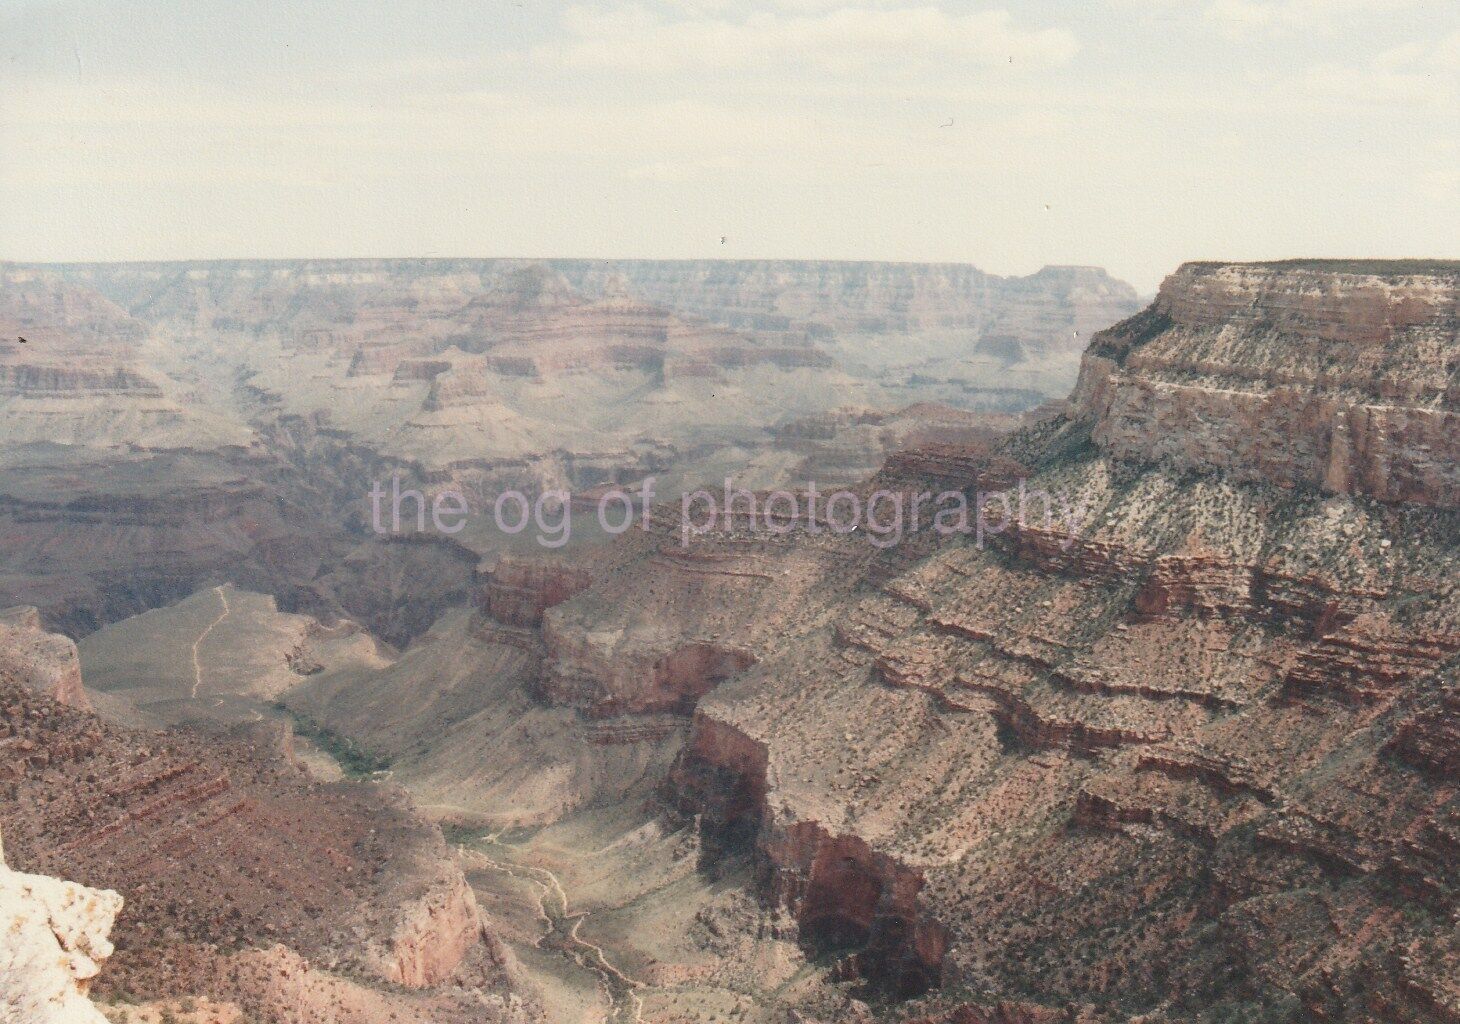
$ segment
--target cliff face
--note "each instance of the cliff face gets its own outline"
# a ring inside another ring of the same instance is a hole
[[[1136,310],[1136,292],[1096,267],[1049,267],[1025,278],[1001,278],[964,265],[866,262],[750,260],[735,261],[624,261],[554,261],[554,266],[591,292],[622,282],[647,297],[684,308],[734,327],[771,333],[803,332],[818,337],[842,333],[877,335],[961,331],[1017,349],[1017,358],[1078,353],[1092,332]]]
[[[502,556],[488,574],[482,592],[482,608],[494,620],[506,626],[528,629],[541,626],[546,611],[572,597],[592,584],[594,576],[590,570],[562,559],[554,560],[525,558],[521,556]]]
[[[1460,368],[1453,341],[1460,319],[1460,271],[1443,265],[1420,272],[1365,272],[1360,266],[1300,264],[1267,266],[1189,265],[1165,282],[1154,305],[1140,317],[1105,335],[1091,348],[1077,391],[1078,414],[1096,419],[1095,441],[1115,459],[1164,460],[1199,470],[1224,470],[1236,478],[1446,507],[1460,504]]]
[[[1455,1020],[1453,922],[1460,880],[1448,865],[1460,812],[1450,781],[1460,647],[1460,503],[1453,492],[1454,372],[1460,361],[1454,266],[1200,266],[1177,272],[1151,309],[1094,339],[1072,406],[990,450],[937,448],[892,459],[875,485],[904,490],[995,489],[1021,480],[1082,515],[1010,526],[984,547],[928,535],[878,554],[861,537],[771,538],[734,523],[683,548],[667,529],[640,559],[547,614],[547,695],[594,715],[627,718],[663,703],[663,666],[686,641],[735,642],[749,657],[740,672],[672,687],[695,711],[690,735],[662,793],[667,806],[697,824],[710,859],[747,856],[757,867],[763,897],[788,909],[804,946],[839,959],[835,972],[909,997],[930,1020],[1132,1019],[1156,1011],[1169,1020],[1297,1014],[1316,1020]],[[1358,421],[1388,424],[1345,450],[1334,439]],[[736,616],[758,606],[775,631]]]
[[[53,274],[0,266],[0,337],[7,339],[0,351],[0,434],[7,446],[48,443],[92,447],[135,445],[150,448],[192,448],[243,447],[249,443],[249,432],[241,425],[197,407],[186,386],[150,365],[143,350],[150,326],[90,287],[62,282]]]
[[[599,718],[669,712],[686,716],[705,693],[753,666],[779,642],[785,624],[825,610],[846,594],[867,568],[869,546],[859,550],[850,545],[798,543],[790,534],[750,536],[742,503],[727,537],[717,531],[685,548],[680,539],[679,505],[656,508],[649,531],[633,539],[644,555],[601,575],[598,584],[546,613],[542,628],[546,656],[539,685],[544,698]]]
[[[0,611],[0,671],[33,690],[80,711],[91,711],[91,704],[82,683],[80,660],[76,644],[66,636],[47,632],[42,628],[38,611],[33,607],[18,607]]]
[[[419,636],[442,609],[466,598],[476,560],[508,546],[488,528],[398,544],[373,532],[372,486],[400,476],[403,490],[451,488],[467,496],[478,523],[502,491],[584,490],[656,476],[663,496],[732,474],[755,488],[808,479],[859,479],[924,419],[951,436],[1000,431],[1014,414],[1067,390],[1085,334],[1134,310],[1130,289],[1091,269],[1050,270],[1024,279],[996,279],[969,267],[874,264],[635,264],[490,260],[322,260],[54,266],[0,265],[0,334],[26,338],[0,348],[0,603],[34,603],[47,624],[76,636],[222,581],[271,592],[288,608],[359,619],[394,644]]]
[[[1148,310],[1093,339],[1072,403],[1001,441],[967,435],[948,417],[868,485],[904,494],[1018,488],[1051,495],[1057,515],[1008,524],[984,543],[934,535],[926,505],[919,532],[882,551],[860,533],[771,534],[738,516],[684,545],[675,504],[612,544],[555,558],[503,557],[481,576],[477,614],[454,612],[399,658],[353,677],[312,677],[287,698],[316,720],[401,758],[396,773],[427,798],[495,826],[547,824],[584,805],[641,804],[652,791],[664,813],[698,830],[704,868],[752,881],[781,938],[799,940],[819,977],[882,990],[876,1015],[946,1022],[1304,1020],[1425,1024],[1457,1020],[1460,818],[1453,749],[1460,727],[1460,501],[1456,492],[1457,269],[1453,265],[1293,264],[1183,267]],[[279,1016],[306,996],[355,1021],[387,993],[404,1020],[427,1011],[389,985],[426,985],[496,956],[473,942],[470,902],[406,810],[336,793],[325,811],[245,757],[164,741],[110,755],[104,734],[32,735],[71,713],[29,714],[35,694],[17,688],[1,742],[23,755],[5,762],[17,814],[18,850],[89,884],[109,884],[89,850],[152,881],[127,891],[129,906],[158,907],[188,951],[251,937],[226,974]],[[587,272],[564,266],[572,291],[551,275],[529,275],[477,302],[482,317],[622,301],[595,292]],[[250,291],[259,317],[287,318],[298,287],[347,303],[390,278],[314,266]],[[574,372],[554,359],[489,367],[452,341],[460,353],[399,363],[390,379],[420,395],[467,364],[497,376]],[[192,966],[122,928],[116,968],[128,977],[196,977]],[[417,291],[422,317],[450,319],[481,282],[442,278]],[[883,424],[849,412],[786,424],[788,442]],[[768,285],[730,277],[704,303],[764,308]],[[612,373],[658,373],[615,340],[598,351]],[[290,342],[321,353],[359,340],[338,323]],[[281,923],[261,917],[262,893],[284,888],[303,912]],[[202,895],[187,907],[168,907],[160,867]],[[233,916],[214,914],[213,878],[246,897]],[[811,329],[770,302],[765,335]],[[253,851],[197,870],[193,853],[218,848]],[[436,423],[478,401],[441,390]],[[288,931],[289,950],[256,939],[271,923]],[[273,867],[303,860],[322,866],[307,878]],[[363,902],[401,908],[383,917],[356,910]]]

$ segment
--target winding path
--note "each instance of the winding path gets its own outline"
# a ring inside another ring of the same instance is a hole
[[[197,699],[202,679],[202,670],[199,658],[199,647],[202,642],[230,613],[230,607],[222,584],[213,589],[222,603],[222,610],[218,617],[206,627],[194,641],[192,645],[192,662],[195,676],[190,695],[192,699]]]
[[[578,931],[589,912],[571,914],[566,893],[558,877],[550,870],[491,857],[479,848],[472,850],[495,868],[509,875],[529,881],[541,890],[538,900],[538,913],[547,928],[533,944],[541,949],[547,940],[557,937],[561,951],[585,969],[597,976],[609,1000],[611,1020],[621,1020],[626,1011],[628,1024],[642,1024],[643,1001],[636,990],[645,984],[628,976],[611,963],[602,947],[580,937]],[[506,848],[495,834],[483,838],[480,844]]]

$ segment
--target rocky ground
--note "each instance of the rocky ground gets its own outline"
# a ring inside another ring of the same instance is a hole
[[[0,683],[0,744],[6,751],[0,794],[7,854],[11,867],[119,892],[126,903],[110,938],[117,950],[91,992],[100,1002],[116,1007],[182,996],[232,1003],[267,1020],[379,1020],[387,1012],[408,1020],[535,1020],[535,1002],[479,910],[454,855],[435,828],[417,817],[403,792],[388,787],[318,783],[292,761],[287,729],[267,724],[212,736],[194,731],[142,732],[116,727],[22,687],[8,675]]]
[[[6,1021],[51,1022],[58,1024],[102,1024],[106,1020],[86,997],[87,988],[113,950],[107,938],[123,902],[116,892],[94,890],[55,878],[13,871],[5,862],[0,850],[0,922],[4,923],[5,944],[0,949],[0,1011]]]
[[[888,548],[822,519],[781,534],[736,514],[686,545],[676,504],[655,509],[649,528],[548,553],[525,546],[473,552],[462,601],[396,646],[242,587],[202,587],[187,600],[99,631],[80,645],[86,678],[104,697],[174,721],[271,719],[225,743],[267,747],[285,721],[309,724],[325,751],[359,758],[388,788],[338,790],[297,774],[293,785],[343,802],[318,824],[380,890],[353,888],[333,870],[309,881],[386,908],[405,904],[351,818],[415,821],[388,786],[405,785],[458,847],[468,887],[496,924],[501,971],[524,970],[550,1019],[569,1021],[916,1021],[925,1024],[1266,1021],[1456,1021],[1456,674],[1460,667],[1460,266],[1298,263],[1184,266],[1148,309],[1092,339],[1073,395],[1002,439],[943,410],[891,431],[900,447],[858,493],[927,494],[1048,494],[1022,522],[986,511],[984,534],[939,535],[931,498]],[[235,978],[261,978],[293,956],[348,965],[297,990],[350,1006],[343,985],[402,958],[289,920],[290,952],[231,954]],[[708,272],[692,275],[699,312],[720,308],[728,329],[748,329],[756,302]],[[770,335],[816,320],[832,274],[759,324]],[[266,808],[304,799],[260,767],[240,768],[209,746]],[[105,886],[98,865],[54,854],[30,867]],[[829,435],[870,424],[838,416],[785,427],[786,437]],[[19,703],[48,700],[64,673],[33,670]],[[615,293],[586,269],[565,263],[560,272],[587,297]],[[143,904],[188,935],[192,910]],[[389,826],[390,835],[431,835],[419,822]],[[783,272],[771,263],[745,269],[747,282]]]

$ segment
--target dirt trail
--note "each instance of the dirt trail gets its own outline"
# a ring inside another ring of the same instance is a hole
[[[566,892],[557,876],[547,869],[494,858],[482,850],[480,846],[506,847],[495,834],[481,839],[479,846],[468,847],[495,868],[509,875],[531,881],[540,891],[537,910],[547,929],[534,943],[535,947],[555,949],[598,977],[610,1003],[610,1015],[606,1024],[642,1024],[643,1001],[636,991],[645,984],[630,977],[613,965],[602,947],[578,936],[578,931],[589,912],[571,913]]]
[[[192,660],[195,677],[191,691],[190,698],[197,699],[202,679],[202,670],[199,658],[199,647],[202,642],[230,613],[230,607],[222,584],[213,589],[222,603],[222,610],[218,617],[204,629],[192,644]]]

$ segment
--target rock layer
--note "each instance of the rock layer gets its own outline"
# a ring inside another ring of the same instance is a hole
[[[387,641],[404,645],[474,587],[473,565],[515,546],[483,523],[501,491],[589,490],[656,476],[661,499],[732,474],[749,486],[861,477],[912,433],[938,433],[953,441],[1004,429],[1007,417],[1065,390],[1083,334],[1134,309],[1134,293],[1095,270],[1050,270],[1026,279],[996,279],[967,267],[872,264],[626,264],[489,260],[323,260],[52,266],[0,264],[0,328],[28,339],[0,351],[0,605],[35,604],[46,625],[74,636],[222,582],[273,593],[288,610],[360,620]],[[473,515],[463,535],[416,530],[411,507],[403,517],[406,545],[368,495],[398,478],[404,491],[455,490],[468,498]],[[767,318],[741,316],[748,307],[781,311]]]
[[[1222,470],[1242,479],[1447,507],[1460,503],[1460,368],[1452,352],[1460,315],[1460,271],[1447,264],[1410,272],[1386,268],[1296,263],[1260,266],[1190,264],[1167,280],[1150,310],[1094,343],[1078,388],[1079,414],[1096,417],[1095,441],[1115,459],[1162,460],[1201,470]]]
[[[66,636],[43,631],[37,608],[23,606],[0,611],[0,671],[26,686],[61,703],[83,711],[91,710],[91,704],[82,682],[81,667],[76,644]]]
[[[684,547],[668,530],[635,562],[547,614],[559,660],[548,695],[592,714],[630,715],[661,688],[652,667],[690,638],[734,639],[754,661],[698,696],[691,735],[662,792],[668,807],[697,824],[712,864],[747,855],[758,868],[762,898],[788,909],[805,946],[841,958],[835,971],[903,997],[922,992],[919,1013],[946,1020],[1199,1019],[1452,1020],[1459,1005],[1445,979],[1457,963],[1449,932],[1460,881],[1448,865],[1457,810],[1450,780],[1457,654],[1460,509],[1450,481],[1454,369],[1460,362],[1453,266],[1302,266],[1183,267],[1148,311],[1094,339],[1074,402],[992,450],[913,452],[892,461],[874,485],[914,490],[1028,485],[1085,512],[1076,522],[1014,524],[985,543],[926,536],[880,553],[856,537],[767,538],[736,520]],[[1430,427],[1382,431],[1335,457],[1335,424],[1357,418]],[[736,617],[750,605],[776,622],[773,636]]]
[[[97,992],[104,997],[128,992],[154,999],[198,994],[260,1012],[271,1003],[272,981],[251,972],[251,953],[283,942],[309,973],[372,1008],[360,1022],[427,1013],[437,1020],[528,1020],[531,1006],[514,998],[511,962],[491,937],[456,862],[435,828],[422,822],[400,792],[315,783],[291,761],[287,729],[264,724],[212,737],[185,731],[141,733],[106,725],[2,679],[0,683],[0,745],[6,752],[0,794],[9,853],[14,862],[122,892],[129,908],[112,937],[117,950]],[[301,1016],[276,1019],[303,1020],[325,1008],[317,1005]]]

